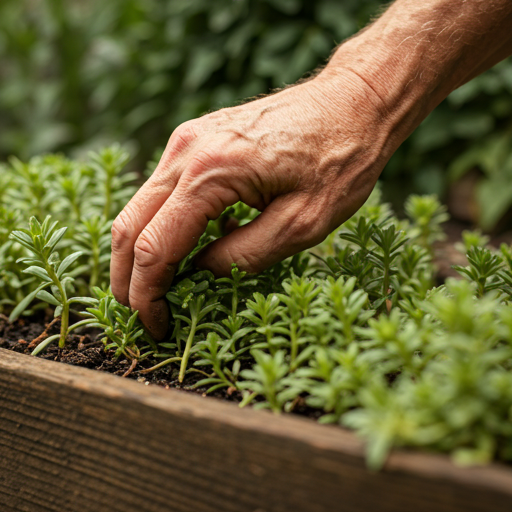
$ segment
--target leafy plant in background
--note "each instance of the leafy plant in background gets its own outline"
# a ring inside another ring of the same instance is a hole
[[[419,244],[430,251],[432,251],[432,245],[435,241],[444,240],[445,236],[441,225],[448,220],[449,216],[446,211],[446,207],[440,206],[436,196],[428,195],[424,196],[412,195],[407,198],[404,208],[406,214],[415,226],[411,231],[417,239]]]
[[[102,216],[95,215],[85,219],[80,223],[76,225],[75,231],[73,248],[79,250],[83,255],[88,257],[88,261],[79,270],[79,274],[83,272],[89,274],[86,278],[91,289],[100,284],[104,286],[108,281],[110,257],[111,229],[112,221]]]
[[[512,174],[512,133],[510,126],[503,132],[492,133],[474,145],[455,159],[451,164],[449,170],[451,180],[456,181],[470,171],[478,170],[482,175],[475,187],[474,198],[478,206],[478,218],[480,226],[487,231],[492,230],[507,213],[512,205],[512,193],[509,185]]]
[[[156,147],[163,146],[173,129],[182,122],[208,111],[295,81],[305,72],[313,69],[328,56],[335,42],[347,37],[361,27],[381,2],[372,0],[346,2],[341,8],[338,2],[322,0],[315,6],[301,0],[251,0],[210,2],[206,0],[159,2],[155,0],[116,0],[106,3],[94,0],[63,2],[59,0],[39,0],[35,2],[5,0],[0,7],[0,78],[0,127],[3,135],[0,140],[0,155],[17,154],[26,157],[46,151],[88,148],[116,140],[131,141],[140,151],[141,161],[148,161]],[[339,24],[332,23],[333,13],[341,20]]]
[[[504,245],[497,251],[486,246],[487,239],[480,232],[465,232],[459,248],[467,254],[468,266],[456,267],[462,277],[435,288],[432,244],[443,236],[442,225],[447,212],[434,196],[411,196],[404,206],[408,219],[398,219],[376,190],[358,213],[315,248],[280,263],[255,277],[233,266],[230,278],[216,279],[210,272],[193,269],[193,258],[198,249],[221,235],[227,223],[243,225],[259,214],[242,204],[230,208],[218,219],[210,223],[194,252],[180,264],[167,298],[171,314],[168,339],[157,344],[146,335],[135,312],[117,302],[108,288],[109,230],[113,216],[127,196],[126,183],[133,176],[121,173],[126,159],[120,147],[112,147],[81,163],[58,156],[38,157],[26,163],[16,160],[4,168],[0,218],[0,304],[11,320],[52,308],[61,325],[58,336],[45,333],[32,342],[36,354],[58,340],[60,348],[73,340],[73,333],[96,333],[112,357],[130,361],[126,376],[135,370],[210,393],[222,391],[240,399],[240,405],[287,412],[313,411],[322,423],[342,424],[354,429],[366,440],[369,467],[380,468],[393,447],[404,446],[449,453],[458,464],[486,463],[494,459],[512,461],[510,412],[512,403],[512,248]]]
[[[34,216],[41,224],[49,214],[53,220],[67,225],[59,245],[59,256],[62,261],[73,253],[81,253],[76,262],[69,270],[79,296],[88,296],[92,287],[107,284],[109,280],[110,244],[110,227],[113,219],[136,189],[132,184],[136,176],[123,170],[128,155],[120,146],[114,145],[90,156],[90,160],[72,161],[60,155],[37,156],[25,163],[15,158],[1,168],[1,179],[4,184],[0,199],[0,310],[8,310],[32,295],[37,287],[36,276],[22,272],[23,267],[16,263],[20,258],[33,257],[27,245],[23,246],[18,239],[9,239],[9,234],[16,228],[25,227],[30,217]],[[27,302],[29,307],[24,314],[31,314],[34,309],[45,305]],[[31,226],[37,229],[35,221]],[[108,213],[105,207],[110,204]]]
[[[293,82],[323,63],[335,46],[364,26],[387,2],[383,0],[237,0],[170,0],[162,3],[157,0],[69,0],[3,0],[0,5],[0,159],[14,154],[26,159],[42,152],[62,150],[82,155],[91,149],[120,140],[130,146],[141,164],[152,158],[156,148],[163,148],[170,134],[180,123],[216,108],[235,104],[244,99]],[[512,63],[509,59],[451,94],[396,153],[384,172],[385,190],[400,206],[408,189],[423,193],[442,193],[446,186],[446,170],[453,161],[459,175],[477,165],[487,178],[478,191],[481,226],[490,229],[511,204],[508,182],[510,153],[510,114],[512,110]]]

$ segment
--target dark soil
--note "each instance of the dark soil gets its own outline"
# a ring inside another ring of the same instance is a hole
[[[135,368],[130,369],[130,362],[124,359],[114,359],[114,351],[110,350],[106,351],[101,340],[96,338],[99,333],[90,333],[81,335],[72,335],[68,340],[65,348],[61,349],[55,344],[50,345],[45,351],[37,356],[41,358],[105,372],[132,379],[147,385],[156,385],[165,389],[173,388],[196,393],[206,397],[207,388],[194,388],[195,383],[204,378],[205,374],[198,372],[192,372],[188,373],[183,384],[178,381],[179,368],[172,364],[147,374],[140,373],[145,369],[149,368],[155,364],[154,360],[140,361]],[[41,337],[40,341],[49,336],[60,333],[60,321],[53,321],[53,313],[49,310],[46,315],[42,314],[32,318],[19,319],[16,323],[10,324],[5,316],[0,315],[0,347],[29,356],[35,346],[30,344],[39,337],[46,330],[45,336]],[[322,411],[307,407],[300,396],[294,405],[293,412],[310,418],[317,419],[322,415]],[[234,388],[222,388],[208,395],[226,400],[240,402],[242,398],[242,394]]]
[[[96,339],[97,332],[80,335],[73,335],[69,338],[65,349],[60,349],[56,343],[52,344],[42,353],[36,357],[106,372],[136,380],[147,385],[155,384],[168,389],[172,387],[205,394],[206,389],[193,389],[194,384],[206,376],[200,373],[190,373],[183,384],[178,383],[178,375],[179,371],[176,366],[171,365],[147,374],[142,374],[141,371],[154,365],[154,360],[141,361],[130,372],[130,362],[125,359],[114,359],[114,351],[105,349],[100,339]],[[38,317],[20,320],[10,325],[6,318],[0,318],[0,347],[20,353],[29,355],[35,346],[34,342],[46,329],[46,334],[43,338],[59,333],[60,324],[58,320],[53,323],[42,315]],[[239,392],[217,392],[217,396],[230,399],[241,400]]]

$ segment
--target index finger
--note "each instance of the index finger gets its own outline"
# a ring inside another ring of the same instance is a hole
[[[134,246],[140,234],[172,193],[179,179],[180,170],[184,166],[187,156],[186,149],[194,142],[198,128],[195,125],[193,120],[179,126],[173,133],[166,149],[154,173],[129,202],[115,220],[112,227],[111,287],[113,294],[120,303],[129,306],[129,291],[132,269],[134,262]]]
[[[204,232],[210,219],[216,219],[227,207],[240,200],[237,192],[219,185],[202,186],[198,189],[183,181],[179,182],[173,193],[138,237],[134,250],[134,260],[129,292],[129,301],[132,308],[139,311],[139,318],[153,337],[158,340],[164,338],[168,329],[168,308],[164,298],[171,285],[175,269],[179,262],[195,248],[200,237]]]

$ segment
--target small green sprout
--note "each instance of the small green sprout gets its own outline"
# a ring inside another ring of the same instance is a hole
[[[241,405],[251,402],[260,394],[267,401],[256,403],[255,408],[269,408],[276,413],[280,413],[285,405],[290,402],[300,394],[300,388],[289,385],[291,379],[286,378],[289,368],[285,361],[285,354],[282,350],[278,350],[273,356],[262,351],[256,349],[251,352],[256,362],[252,370],[242,370],[241,375],[245,380],[238,383],[239,389],[249,390],[251,393],[246,393],[245,398]]]
[[[144,330],[138,319],[138,312],[134,312],[116,301],[110,290],[106,292],[98,288],[94,288],[94,292],[97,298],[93,307],[87,308],[87,324],[91,327],[95,327],[101,329],[104,335],[102,340],[107,350],[114,349],[116,358],[123,356],[130,360],[138,361],[147,357],[157,350],[156,347]],[[151,350],[141,355],[141,349],[138,344],[142,341],[149,343]]]
[[[207,367],[211,366],[213,370],[213,376],[201,380],[196,383],[194,387],[210,386],[207,393],[211,393],[221,388],[237,387],[236,379],[238,375],[240,364],[239,360],[235,361],[231,372],[226,364],[234,361],[235,355],[226,349],[227,345],[222,343],[218,334],[213,331],[207,334],[207,339],[198,343],[196,353],[199,359],[194,362],[195,366]]]
[[[88,284],[91,290],[99,285],[103,286],[109,280],[109,270],[112,221],[99,216],[92,216],[82,221],[76,228],[73,238],[76,243],[74,247],[89,259],[87,264],[79,270],[81,274],[87,272],[88,276]]]
[[[50,336],[38,346],[39,351],[52,341],[58,338],[60,348],[64,348],[68,334],[79,325],[69,326],[70,307],[74,304],[90,305],[94,301],[87,297],[73,297],[73,278],[69,273],[70,269],[82,254],[81,252],[71,253],[61,261],[56,248],[66,233],[67,227],[57,229],[58,221],[52,222],[48,215],[42,224],[35,217],[31,217],[29,223],[29,229],[23,229],[12,232],[11,238],[30,252],[30,256],[21,258],[16,262],[29,265],[23,272],[35,277],[40,284],[17,305],[12,312],[9,319],[11,322],[17,319],[20,315],[36,297],[41,300],[56,307],[55,316],[60,317],[61,323],[60,335]]]
[[[423,247],[430,251],[432,250],[432,244],[437,241],[446,238],[441,225],[449,219],[446,206],[440,204],[438,198],[434,195],[428,195],[422,196],[414,195],[410,195],[405,202],[404,208],[407,215],[413,223],[413,227],[410,232],[411,238],[417,238],[419,244]]]
[[[452,267],[472,281],[476,283],[478,295],[482,297],[488,292],[498,288],[502,285],[502,281],[499,275],[499,271],[503,269],[503,259],[497,254],[493,254],[490,249],[476,246],[472,246],[468,251],[466,255],[469,263],[468,267],[456,266]]]
[[[100,196],[103,209],[102,213],[105,220],[112,219],[115,215],[130,198],[135,191],[129,184],[137,179],[136,174],[122,172],[129,160],[129,153],[123,149],[120,145],[116,144],[104,149],[97,153],[90,153],[90,165],[95,173],[103,192]]]

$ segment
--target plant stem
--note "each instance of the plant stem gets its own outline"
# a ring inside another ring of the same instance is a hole
[[[390,262],[388,257],[385,257],[384,264],[383,288],[382,292],[384,297],[387,297],[389,289],[389,272]],[[383,311],[388,313],[389,315],[389,312],[386,306],[387,298],[383,303],[381,307],[383,308]]]
[[[389,287],[389,266],[387,262],[385,264],[383,282],[383,288],[382,292],[384,296],[387,296]]]
[[[272,334],[269,323],[266,326],[266,338],[268,347],[271,355],[274,356],[276,351],[276,348],[273,347],[271,343],[272,338]]]
[[[80,223],[81,219],[81,213],[79,204],[75,201],[73,201],[72,206],[72,208],[76,217],[76,220],[77,224]]]
[[[59,340],[59,348],[64,348],[66,340],[68,334],[69,320],[69,309],[70,307],[65,290],[51,265],[46,261],[46,269],[48,274],[52,280],[55,285],[58,289],[61,296],[62,305],[61,322],[61,328]]]
[[[162,367],[173,362],[181,361],[183,359],[180,357],[174,357],[165,360],[150,368],[140,371],[141,374],[144,374],[149,373]]]
[[[290,368],[293,372],[296,368],[296,364],[295,362],[297,357],[298,351],[297,323],[292,321],[290,331],[291,352],[290,357],[291,359],[290,364]]]
[[[352,325],[347,317],[349,315],[344,315],[343,322],[343,329],[347,345],[353,342],[354,340]]]
[[[220,363],[217,362],[217,364],[214,364],[213,367],[214,371],[221,380],[230,385],[233,385],[233,383],[228,379],[224,373],[221,368]]]
[[[237,292],[237,286],[235,285],[233,286],[232,303],[232,316],[233,320],[235,320],[237,315],[238,295]]]
[[[254,392],[253,393],[249,393],[245,395],[241,402],[240,401],[239,406],[240,408],[244,407],[252,402],[258,395],[258,393]]]
[[[97,245],[98,244],[94,244],[92,250],[92,269],[90,281],[90,289],[93,289],[98,284],[99,276],[99,249]]]
[[[63,304],[63,307],[61,317],[61,331],[59,339],[59,348],[64,348],[68,332],[69,322],[69,304],[66,300]]]
[[[197,318],[195,315],[192,317],[192,321],[184,352],[182,358],[180,367],[179,380],[180,384],[184,380],[185,374],[192,345],[196,330],[197,324]]]
[[[279,414],[281,411],[276,397],[276,393],[275,386],[273,385],[269,387],[268,392],[266,395],[268,401],[272,411],[276,414]]]

